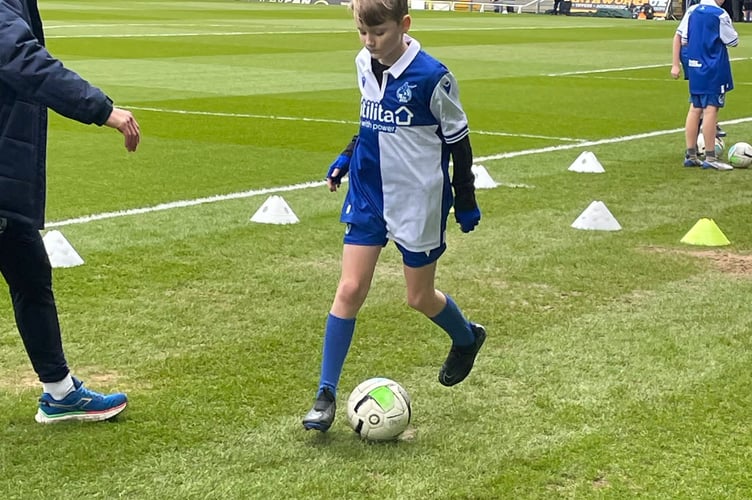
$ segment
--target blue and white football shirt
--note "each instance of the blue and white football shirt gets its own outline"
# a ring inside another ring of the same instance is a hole
[[[738,42],[738,35],[732,24],[730,17],[724,9],[718,6],[714,0],[701,0],[699,4],[690,7],[681,21],[676,33],[680,35],[684,44],[683,55],[686,59],[686,70],[689,81],[690,94],[713,94],[718,95],[733,89],[733,83],[727,46],[736,46]]]
[[[386,224],[387,237],[413,252],[425,252],[439,247],[443,242],[446,220],[453,198],[449,175],[449,144],[459,141],[469,134],[466,115],[460,103],[457,83],[454,77],[444,65],[423,51],[417,40],[407,37],[408,47],[404,54],[384,72],[381,85],[373,73],[370,54],[364,47],[356,57],[358,84],[361,92],[360,125],[358,139],[350,165],[348,193],[343,206],[341,222],[369,225],[375,215],[382,217]]]

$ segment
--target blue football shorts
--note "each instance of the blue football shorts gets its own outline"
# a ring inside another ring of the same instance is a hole
[[[691,94],[689,99],[693,107],[703,109],[709,106],[713,106],[719,108],[723,108],[725,104],[725,93],[721,93],[719,94]]]
[[[345,244],[369,246],[385,246],[388,242],[386,226],[384,220],[372,218],[368,223],[346,223],[344,239]],[[422,267],[437,261],[446,249],[446,242],[442,242],[440,246],[429,251],[421,252],[413,252],[408,250],[398,243],[394,243],[402,255],[403,263],[406,267],[417,268]]]

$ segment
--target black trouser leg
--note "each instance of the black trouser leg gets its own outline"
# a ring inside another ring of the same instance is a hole
[[[41,382],[55,382],[64,378],[69,372],[63,349],[57,312],[52,287],[52,272],[50,263],[39,231],[29,225],[10,219],[0,218],[0,226],[3,230],[0,234],[0,271],[8,284],[17,326],[33,367]]]

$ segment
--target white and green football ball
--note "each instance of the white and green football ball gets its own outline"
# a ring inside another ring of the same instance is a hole
[[[715,137],[715,150],[716,158],[720,159],[725,149],[725,145],[724,140],[720,137]],[[699,133],[697,141],[697,147],[698,155],[703,156],[705,155],[706,147],[703,134]]]
[[[738,142],[731,146],[728,151],[728,162],[735,168],[749,168],[752,163],[752,145],[745,142]]]
[[[349,422],[354,431],[363,439],[373,441],[387,441],[396,439],[406,430],[411,420],[412,413],[410,397],[406,390],[398,383],[388,378],[379,377],[366,380],[358,385],[349,395],[347,407],[347,413]]]

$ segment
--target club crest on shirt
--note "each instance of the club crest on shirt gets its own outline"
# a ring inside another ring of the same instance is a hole
[[[406,82],[398,88],[396,92],[396,96],[399,103],[405,103],[409,102],[412,98],[412,90],[410,89],[417,87],[417,85],[412,85],[408,82]]]

